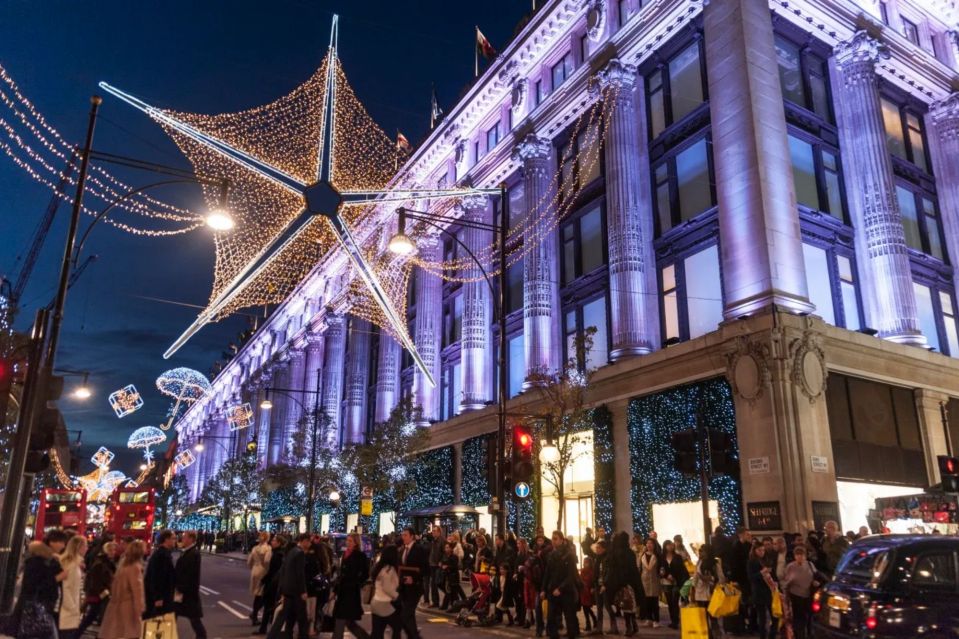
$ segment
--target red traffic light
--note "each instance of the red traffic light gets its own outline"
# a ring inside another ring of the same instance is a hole
[[[938,463],[940,474],[943,476],[954,476],[959,475],[959,458],[951,456],[941,455],[938,458]]]
[[[520,432],[518,436],[518,442],[521,446],[525,448],[531,446],[532,442],[532,437],[528,433],[524,432]]]

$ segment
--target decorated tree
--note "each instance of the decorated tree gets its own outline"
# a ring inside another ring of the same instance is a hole
[[[259,501],[262,478],[256,463],[255,455],[244,454],[227,460],[222,464],[216,474],[205,486],[199,500],[200,505],[217,507],[226,523],[227,531],[232,525],[232,518],[235,513],[245,511],[250,505]]]
[[[171,521],[185,508],[188,503],[189,497],[189,489],[187,483],[186,476],[181,473],[176,473],[172,479],[159,493],[156,499],[159,517],[164,526],[169,526]]]
[[[357,489],[367,488],[380,497],[382,503],[389,504],[393,513],[398,513],[401,506],[418,487],[409,471],[416,455],[425,451],[430,441],[429,430],[415,426],[421,410],[406,397],[393,409],[388,420],[375,425],[366,442],[345,447],[342,453],[343,465],[355,478]]]
[[[311,507],[314,512],[307,514],[312,528],[315,524],[315,515],[317,501],[324,499],[331,490],[343,485],[344,469],[339,457],[334,453],[333,440],[334,426],[332,421],[324,411],[314,411],[309,414],[302,416],[290,440],[287,450],[287,466],[291,471],[292,479],[295,485],[303,487],[303,509],[304,515]]]
[[[594,370],[589,365],[589,354],[596,329],[589,326],[582,335],[574,340],[574,352],[559,372],[537,371],[530,374],[529,378],[540,398],[541,411],[530,417],[535,442],[545,442],[555,448],[546,459],[540,456],[540,472],[543,479],[554,488],[558,500],[557,529],[562,530],[565,517],[566,475],[574,463],[587,452],[583,445],[582,433],[592,426],[591,413],[586,404],[586,396]]]

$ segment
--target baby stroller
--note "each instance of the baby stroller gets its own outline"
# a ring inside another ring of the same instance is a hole
[[[493,617],[489,611],[492,586],[490,575],[482,573],[475,573],[470,576],[472,591],[468,599],[455,603],[453,612],[458,611],[455,624],[466,627],[470,627],[474,625],[485,626],[493,625]]]

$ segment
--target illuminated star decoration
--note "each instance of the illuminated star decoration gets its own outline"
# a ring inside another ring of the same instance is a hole
[[[231,431],[235,431],[247,428],[253,424],[254,414],[252,407],[250,403],[244,403],[230,408],[227,414],[227,420]]]
[[[191,465],[197,460],[189,449],[185,449],[179,453],[174,458],[174,463],[178,470],[182,471]]]
[[[115,454],[104,446],[101,446],[91,458],[91,462],[98,468],[108,468],[115,456]]]
[[[118,418],[122,418],[139,410],[143,405],[143,401],[139,393],[133,384],[131,384],[110,394],[108,400],[115,413]]]
[[[163,442],[167,439],[166,434],[157,427],[148,426],[139,428],[132,433],[128,439],[127,446],[132,449],[144,448],[144,458],[148,465],[153,462],[153,454],[151,447]]]
[[[121,471],[108,471],[103,467],[98,467],[94,471],[87,475],[77,478],[77,482],[87,491],[88,500],[93,501],[104,501],[108,499],[115,488],[124,482],[127,478]]]
[[[378,314],[368,319],[388,329],[408,352],[431,386],[436,384],[410,336],[400,307],[401,291],[386,288],[351,229],[357,221],[358,205],[426,199],[460,198],[466,195],[496,193],[499,189],[386,189],[392,175],[396,151],[391,141],[375,125],[349,88],[337,57],[337,18],[334,14],[328,54],[316,75],[291,94],[269,105],[235,114],[209,116],[160,110],[102,81],[100,87],[150,116],[168,132],[196,166],[208,174],[211,166],[230,180],[231,192],[241,192],[239,221],[233,233],[217,236],[217,266],[211,300],[197,319],[163,355],[168,358],[205,325],[241,307],[278,299],[306,274],[321,254],[338,244],[346,254]]]
[[[210,383],[206,376],[195,370],[183,367],[179,367],[164,372],[156,379],[156,387],[164,394],[174,398],[175,402],[172,407],[167,422],[161,425],[161,430],[169,430],[178,413],[181,404],[191,404],[204,396],[211,388]]]

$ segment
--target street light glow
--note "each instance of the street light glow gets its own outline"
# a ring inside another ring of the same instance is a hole
[[[396,233],[389,241],[388,248],[392,253],[403,256],[410,255],[416,251],[416,246],[410,238],[404,233]]]
[[[201,443],[197,443],[194,447],[194,449],[198,452],[202,452],[204,449],[204,445]]]
[[[555,463],[559,461],[560,455],[558,448],[551,441],[542,447],[540,453],[540,460],[542,463],[549,464]]]
[[[76,388],[72,394],[75,399],[84,400],[89,399],[92,395],[91,389],[84,384]]]
[[[146,471],[148,467],[147,466],[146,464],[141,464],[138,468],[142,471]]]
[[[273,404],[271,400],[267,399],[265,399],[261,402],[260,407],[261,409],[268,410],[273,408]]]
[[[338,491],[334,489],[330,491],[329,497],[330,501],[331,501],[335,502],[340,500],[340,495]]]
[[[220,208],[216,208],[209,212],[205,219],[207,226],[213,230],[219,232],[232,230],[235,226],[234,220],[227,210]]]

